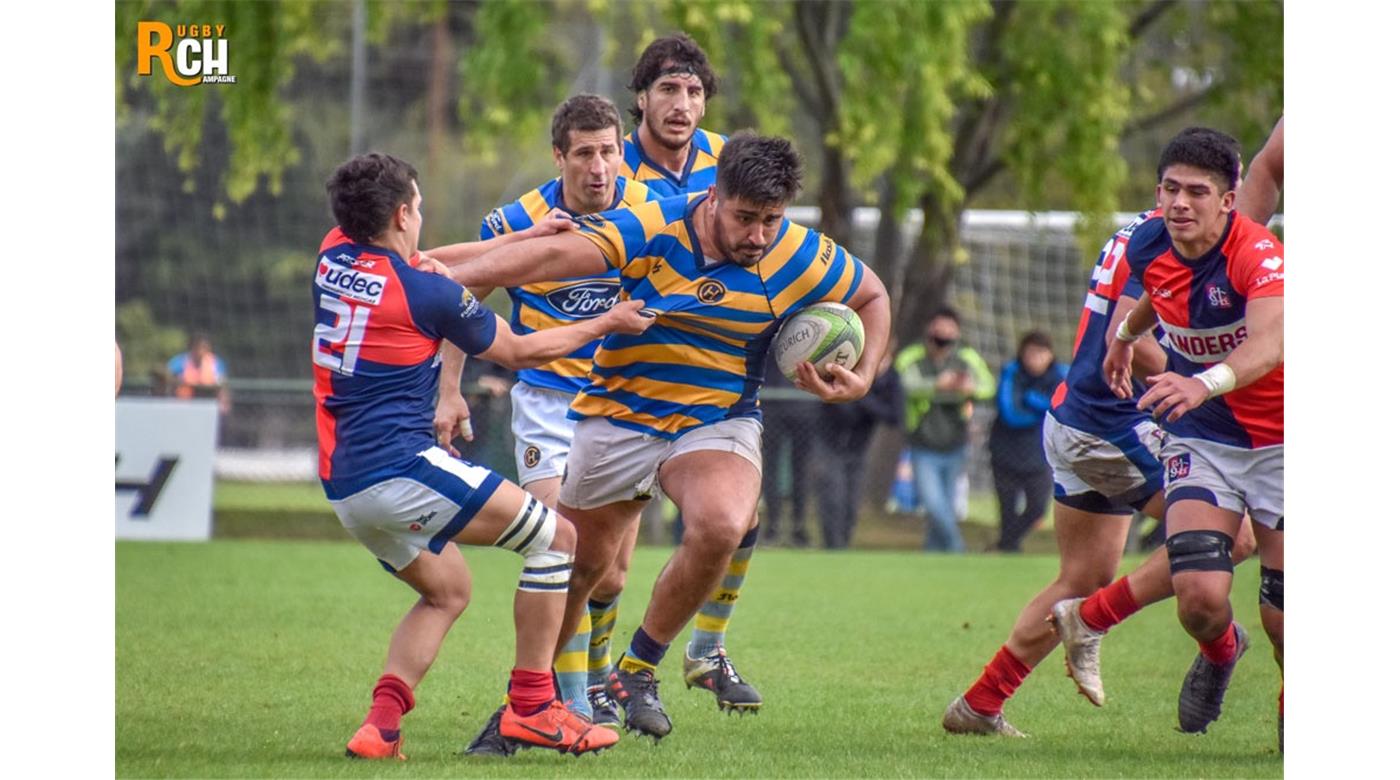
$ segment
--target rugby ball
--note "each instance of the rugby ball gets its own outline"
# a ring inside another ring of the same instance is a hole
[[[792,382],[797,378],[797,365],[803,361],[810,361],[823,379],[830,380],[832,375],[827,366],[833,363],[851,370],[861,356],[864,344],[863,323],[853,309],[839,303],[821,302],[804,308],[788,318],[781,327],[771,348],[780,371]]]

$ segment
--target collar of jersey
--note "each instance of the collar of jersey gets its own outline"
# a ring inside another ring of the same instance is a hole
[[[637,151],[640,161],[659,173],[669,181],[680,187],[685,187],[698,153],[698,147],[695,141],[695,136],[701,131],[697,126],[689,142],[689,151],[686,163],[683,168],[682,174],[678,177],[672,173],[664,166],[652,160],[645,151],[640,139],[639,128],[634,130],[631,136],[634,147]]]
[[[320,254],[324,255],[337,248],[348,245],[356,250],[357,256],[361,254],[366,254],[380,256],[392,261],[397,260],[400,262],[406,262],[397,253],[390,249],[374,245],[357,243],[347,237],[347,241],[329,248]]]
[[[565,206],[562,201],[563,191],[562,177],[558,177],[553,181],[556,185],[553,199],[547,204],[552,208],[558,208],[576,218],[584,215]],[[620,175],[615,179],[615,196],[611,205],[606,210],[612,210],[619,207],[624,197],[626,183],[626,179]]]
[[[1171,247],[1171,252],[1178,261],[1187,266],[1195,266],[1218,254],[1231,235],[1235,222],[1236,211],[1230,210],[1227,219],[1227,225],[1217,243],[1199,257],[1190,259],[1184,257],[1177,249],[1173,241]]]

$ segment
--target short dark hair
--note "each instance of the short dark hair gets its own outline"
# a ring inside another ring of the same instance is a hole
[[[1167,167],[1175,165],[1187,165],[1204,170],[1215,176],[1225,192],[1234,190],[1238,182],[1240,159],[1240,146],[1237,140],[1225,133],[1206,127],[1191,127],[1182,131],[1169,141],[1160,156],[1157,173],[1159,183]]]
[[[942,318],[950,319],[960,325],[960,317],[956,309],[948,305],[942,305],[934,310],[928,319],[928,323],[932,323],[934,320]]]
[[[767,137],[745,130],[732,135],[722,148],[717,162],[716,187],[720,195],[742,199],[754,204],[765,205],[791,202],[800,190],[802,183],[802,159],[788,139],[775,136]]]
[[[412,165],[390,155],[377,152],[369,152],[355,157],[342,164],[325,183],[332,211],[343,232],[357,243],[367,243],[386,229],[399,206],[412,201],[414,189],[413,184],[419,175]]]
[[[593,94],[584,93],[570,97],[558,106],[553,115],[551,132],[553,147],[563,153],[569,152],[570,133],[575,130],[587,132],[615,128],[618,136],[618,151],[621,152],[622,140],[622,120],[615,105],[609,99]]]
[[[1036,329],[1026,332],[1021,339],[1017,351],[1017,358],[1020,358],[1028,347],[1041,347],[1048,350],[1053,354],[1054,350],[1052,341],[1048,335],[1043,331]]]
[[[645,91],[661,76],[673,73],[686,72],[693,74],[701,81],[707,100],[717,94],[719,88],[718,79],[711,67],[705,51],[689,36],[681,31],[652,41],[643,52],[634,67],[628,87],[634,94]],[[628,111],[635,122],[642,122],[642,112],[634,103]]]

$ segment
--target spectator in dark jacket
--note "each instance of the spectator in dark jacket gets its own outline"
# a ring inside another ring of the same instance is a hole
[[[819,417],[822,449],[818,500],[824,546],[829,549],[843,549],[849,546],[856,521],[863,488],[866,456],[876,426],[881,423],[896,426],[902,422],[903,400],[898,373],[890,371],[894,353],[892,348],[884,358],[866,396],[854,402],[822,405]]]
[[[993,478],[1000,509],[1000,536],[996,549],[1008,552],[1019,552],[1024,538],[1046,512],[1053,489],[1051,471],[1045,458],[1041,436],[1042,424],[1055,390],[1065,376],[1066,366],[1056,363],[1052,343],[1045,333],[1034,329],[1022,336],[1016,358],[1003,367],[997,389],[997,415],[992,426],[989,441]]]

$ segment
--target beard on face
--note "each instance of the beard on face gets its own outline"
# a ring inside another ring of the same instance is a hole
[[[654,117],[648,113],[646,120],[652,135],[661,145],[672,151],[677,151],[686,147],[690,142],[693,131],[680,141],[675,141],[668,137],[669,128],[666,123],[665,117]]]

